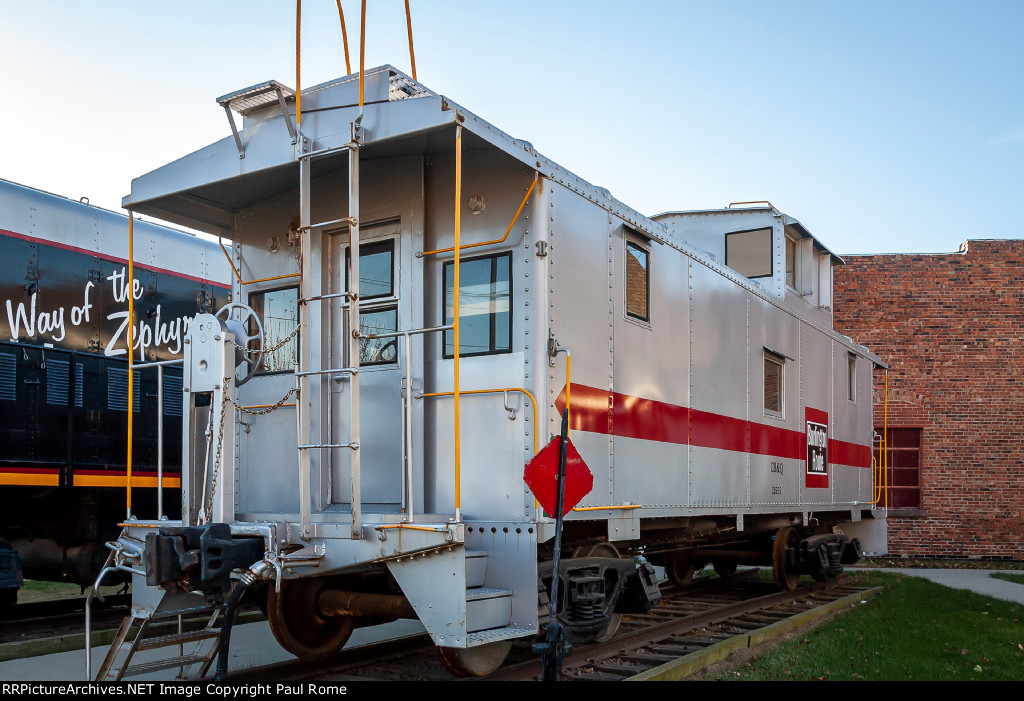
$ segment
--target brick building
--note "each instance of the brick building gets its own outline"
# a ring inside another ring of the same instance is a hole
[[[834,268],[834,328],[870,348],[889,363],[889,397],[890,493],[889,552],[898,555],[1013,559],[1024,560],[1024,276],[1024,240],[970,240],[954,254],[897,254],[845,256],[846,265]],[[876,424],[881,435],[883,376],[879,370],[875,378]]]

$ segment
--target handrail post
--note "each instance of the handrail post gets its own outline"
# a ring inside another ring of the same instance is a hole
[[[134,373],[133,363],[134,343],[134,276],[133,253],[134,233],[133,229],[134,215],[133,210],[128,210],[129,223],[128,260],[128,328],[127,340],[128,344],[127,357],[128,362],[127,385],[127,443],[126,466],[126,520],[130,520],[132,516],[132,479],[133,433]]]
[[[885,380],[884,397],[883,439],[883,472],[884,508],[888,509],[889,503],[889,488],[888,490],[889,470],[888,437],[888,369],[886,369],[884,375]]]
[[[164,514],[163,509],[163,460],[164,438],[163,388],[163,365],[157,365],[157,402],[158,416],[157,427],[157,519],[161,520]]]
[[[461,522],[461,446],[460,423],[460,251],[461,180],[462,176],[462,125],[458,123],[456,127],[455,160],[454,240],[454,254],[453,325],[454,347],[453,352],[454,398],[455,504],[455,522]]]
[[[297,445],[311,444],[309,414],[312,410],[311,382],[310,376],[301,374],[301,370],[310,368],[312,347],[311,338],[311,308],[305,304],[299,308],[299,357],[295,371],[298,394],[296,399]],[[311,515],[312,487],[312,456],[310,452],[297,448],[298,456],[299,508],[300,512],[300,537],[305,540],[312,538]],[[311,221],[310,192],[312,162],[308,159],[300,159],[299,206],[300,227],[308,227]],[[299,298],[308,298],[312,296],[312,255],[302,255]],[[312,234],[309,228],[301,228],[301,250],[308,253],[311,249]],[[299,140],[300,152],[306,149],[307,141],[300,133]]]
[[[360,441],[360,329],[359,278],[360,247],[359,230],[360,202],[359,163],[360,158],[357,123],[352,123],[352,146],[349,150],[348,204],[350,221],[349,260],[349,343],[350,355],[348,366],[353,369],[352,380],[350,384],[350,442],[358,445]],[[361,451],[358,447],[352,452],[350,464],[351,498],[351,539],[361,539]]]
[[[404,447],[407,511],[409,523],[413,523],[415,511],[413,487],[412,425],[412,397],[411,348],[412,336],[407,331],[404,335],[405,349],[405,405],[404,412],[405,422]]]

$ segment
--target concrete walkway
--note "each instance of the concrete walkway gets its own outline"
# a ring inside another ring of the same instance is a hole
[[[85,681],[85,652],[81,650],[0,662],[0,680],[5,682],[18,681]],[[229,670],[233,671],[287,660],[295,658],[277,644],[266,621],[241,625],[234,628],[231,637]],[[420,621],[400,620],[392,623],[355,630],[345,647],[349,648],[393,638],[421,633],[424,629]],[[126,681],[170,681],[176,678],[177,668],[132,677]],[[140,652],[134,662],[141,662],[167,656],[169,648]],[[93,649],[93,673],[95,674],[105,655],[109,646],[103,645]]]
[[[925,578],[948,587],[966,590],[1004,600],[1024,604],[1024,585],[990,577],[993,572],[1010,572],[1016,574],[1024,574],[1024,571],[989,569],[950,569],[847,567],[846,570],[875,571],[890,572]]]

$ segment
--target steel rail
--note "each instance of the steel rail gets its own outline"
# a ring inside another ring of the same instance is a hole
[[[830,581],[827,585],[818,584],[800,587],[793,591],[782,591],[717,607],[681,618],[649,626],[633,633],[617,636],[608,642],[582,646],[573,650],[563,661],[563,672],[570,669],[593,664],[597,660],[623,655],[628,651],[642,648],[672,636],[687,633],[702,628],[722,623],[743,615],[753,613],[809,596],[826,588],[845,582],[846,577]],[[540,675],[541,670],[539,661],[530,661],[507,667],[487,677],[487,681],[510,681],[531,679]]]

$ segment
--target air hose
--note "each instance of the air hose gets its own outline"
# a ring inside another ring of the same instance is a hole
[[[232,590],[227,602],[221,631],[217,665],[214,676],[216,682],[223,682],[228,670],[229,658],[230,634],[238,605],[248,586],[262,578],[264,573],[272,566],[262,560],[253,565],[244,572]]]

